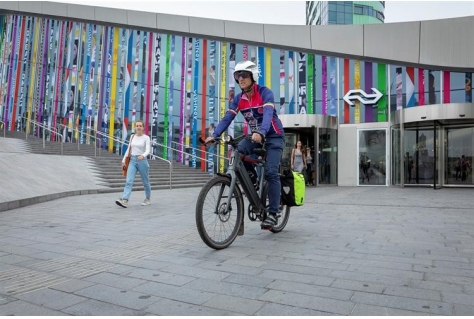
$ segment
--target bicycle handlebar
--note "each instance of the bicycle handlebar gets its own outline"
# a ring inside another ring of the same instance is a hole
[[[227,136],[227,139],[213,139],[206,143],[207,142],[200,137],[199,142],[203,145],[207,146],[209,144],[215,144],[213,143],[219,144],[224,143],[227,145],[231,145],[235,148],[239,142],[244,139],[251,139],[251,135],[243,134],[234,138],[230,136]],[[256,133],[260,135],[262,137],[262,141],[260,144],[264,145],[265,143],[265,137],[260,133],[255,131],[251,133]]]

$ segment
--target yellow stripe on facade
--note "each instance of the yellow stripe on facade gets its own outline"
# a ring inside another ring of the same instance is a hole
[[[355,60],[354,63],[354,89],[360,89],[360,62],[359,60]],[[359,101],[355,101],[355,106],[354,123],[358,124],[359,122],[360,124],[360,103]]]
[[[220,103],[220,121],[224,118],[226,111],[226,80],[227,54],[227,50],[226,43],[222,41],[221,58],[221,80]],[[223,143],[219,145],[219,152],[220,156],[219,161],[219,172],[222,173],[224,172],[225,145]]]
[[[271,88],[271,48],[265,48],[265,86],[269,88]]]
[[[112,70],[111,96],[111,102],[109,112],[110,115],[109,120],[109,136],[114,136],[114,123],[115,117],[116,95],[117,84],[118,62],[118,57],[119,37],[120,33],[118,28],[115,28],[114,37],[113,51]],[[109,152],[113,152],[114,141],[110,137],[108,143],[108,148]]]

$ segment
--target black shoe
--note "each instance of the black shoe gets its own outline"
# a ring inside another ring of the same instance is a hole
[[[275,226],[278,224],[276,223],[278,223],[276,214],[268,214],[264,221],[261,224],[261,229],[271,229]]]

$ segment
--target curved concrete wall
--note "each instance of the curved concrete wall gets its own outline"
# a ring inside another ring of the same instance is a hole
[[[372,25],[296,26],[248,23],[146,12],[42,1],[0,1],[0,12],[14,12],[23,14],[49,16],[59,19],[88,21],[99,24],[118,25],[134,29],[147,29],[166,33],[263,46],[330,56],[359,59],[369,61],[454,71],[474,71],[474,60],[471,55],[474,50],[474,16],[460,18],[415,22],[396,23]]]

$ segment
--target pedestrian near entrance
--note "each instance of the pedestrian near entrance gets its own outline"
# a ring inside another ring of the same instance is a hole
[[[307,167],[306,162],[306,152],[303,150],[301,141],[297,141],[296,145],[295,146],[292,150],[291,159],[291,169],[297,172],[302,173],[305,168]]]
[[[131,149],[131,154],[130,163],[128,167],[125,186],[122,197],[118,200],[116,200],[116,204],[127,209],[129,199],[131,194],[136,173],[139,172],[145,189],[145,199],[142,203],[142,206],[150,205],[151,189],[149,179],[149,164],[146,157],[150,154],[150,139],[148,135],[144,134],[144,122],[138,119],[135,123],[136,134],[131,135],[130,143],[124,156],[122,162],[122,166],[124,166],[126,157],[129,156]]]

